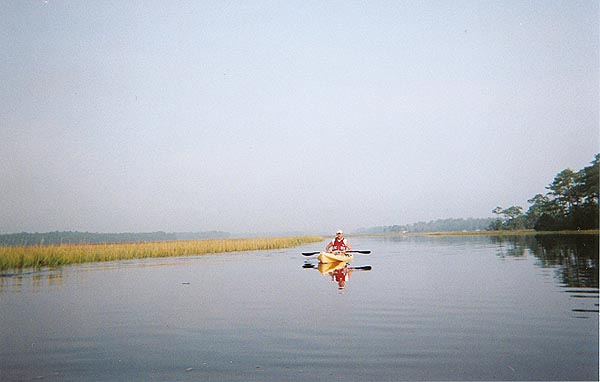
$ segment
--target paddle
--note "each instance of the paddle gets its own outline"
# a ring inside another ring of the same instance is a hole
[[[357,270],[370,270],[373,268],[370,266],[351,266],[353,267],[348,267],[348,269]],[[302,268],[309,269],[317,269],[317,267],[313,264],[309,264],[307,263],[303,265]]]
[[[369,250],[352,250],[348,251],[344,251],[347,253],[357,253],[367,255],[371,253],[371,251]],[[320,251],[316,251],[318,252],[303,252],[302,255],[305,256],[309,256],[316,255],[320,253]]]
[[[356,267],[349,267],[349,269],[356,270],[370,270],[373,268],[370,266],[358,266]]]

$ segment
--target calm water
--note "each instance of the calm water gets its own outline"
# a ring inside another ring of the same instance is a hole
[[[372,256],[357,255],[353,266],[372,265],[372,270],[352,270],[341,291],[334,276],[311,268],[315,261],[302,257],[299,252],[319,250],[325,243],[286,250],[71,266],[52,271],[0,277],[0,380],[91,381],[169,380],[236,381],[268,380],[285,381],[329,380],[350,381],[409,380],[598,380],[598,237],[588,236],[581,238],[562,237],[500,239],[487,237],[425,238],[421,237],[351,238],[354,248],[373,250]]]

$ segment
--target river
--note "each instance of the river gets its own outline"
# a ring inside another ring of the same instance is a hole
[[[522,236],[501,238],[482,236],[440,237],[349,237],[354,248],[373,251],[368,256],[357,254],[350,267],[329,271],[317,268],[316,259],[302,256],[300,252],[321,250],[326,242],[291,249],[76,265],[41,272],[5,273],[0,276],[0,380],[91,381],[293,381],[326,380],[352,381],[451,380],[598,380],[598,237],[593,235],[571,236]]]

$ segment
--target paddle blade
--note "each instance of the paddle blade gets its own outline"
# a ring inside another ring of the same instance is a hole
[[[302,255],[305,256],[310,256],[319,254],[321,252],[303,252]]]
[[[350,269],[357,270],[370,270],[373,268],[370,266],[358,266],[356,267],[350,267]]]

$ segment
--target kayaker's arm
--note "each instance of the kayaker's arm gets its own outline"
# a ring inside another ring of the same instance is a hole
[[[331,247],[333,246],[333,242],[331,241],[327,244],[326,248],[326,252],[330,252]]]

